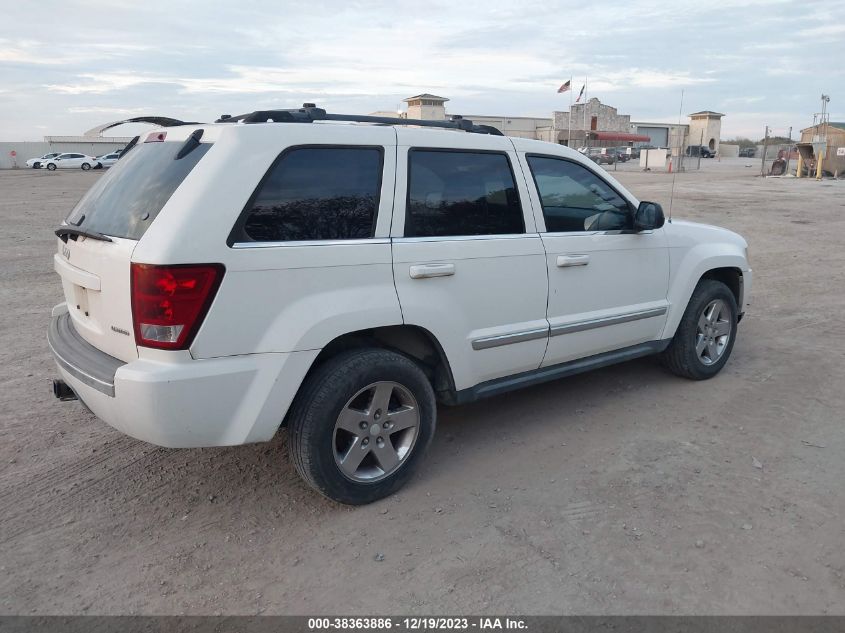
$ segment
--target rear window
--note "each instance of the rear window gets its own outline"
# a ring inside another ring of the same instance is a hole
[[[175,158],[184,144],[180,142],[139,143],[122,158],[85,194],[67,218],[67,223],[111,236],[139,240],[177,188],[210,148],[211,144],[203,143],[178,160]]]
[[[325,146],[295,148],[285,151],[275,162],[257,189],[230,237],[230,243],[246,241],[268,241],[272,242],[355,239],[373,238],[381,185],[382,165],[382,151],[381,147]]]

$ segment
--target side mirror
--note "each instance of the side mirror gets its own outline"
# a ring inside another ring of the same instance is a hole
[[[665,221],[665,217],[661,205],[654,202],[642,201],[634,214],[634,229],[639,232],[657,229],[663,226]]]

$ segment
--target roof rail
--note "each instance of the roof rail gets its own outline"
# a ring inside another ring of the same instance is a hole
[[[256,123],[274,122],[283,123],[310,123],[316,121],[340,121],[370,123],[385,125],[398,125],[428,127],[463,130],[467,132],[503,136],[500,130],[492,126],[475,124],[470,120],[456,115],[450,120],[446,121],[360,115],[331,114],[311,103],[305,103],[301,109],[261,110],[236,116],[222,115],[215,123],[227,123],[231,122]]]

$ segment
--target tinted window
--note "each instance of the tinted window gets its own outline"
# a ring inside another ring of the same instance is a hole
[[[620,230],[632,228],[632,216],[627,202],[602,179],[585,167],[571,161],[529,155],[528,162],[541,199],[547,232],[563,232]]]
[[[382,151],[377,148],[347,148],[325,147],[295,149],[282,155],[266,176],[245,212],[241,228],[234,231],[235,240],[274,241],[353,239],[373,237],[379,197],[382,168]]]
[[[139,143],[102,176],[80,201],[68,217],[68,223],[93,230],[110,236],[139,239],[144,233],[177,188],[212,145],[204,143],[177,161],[175,156],[183,146],[182,142]]]
[[[409,184],[404,233],[408,237],[511,234],[524,232],[524,221],[512,171],[507,156],[503,154],[452,151],[414,150],[409,153]]]

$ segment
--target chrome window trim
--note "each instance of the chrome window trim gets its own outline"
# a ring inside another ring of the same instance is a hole
[[[665,306],[662,307],[595,319],[586,320],[573,323],[556,325],[550,328],[550,335],[555,336],[573,333],[614,325],[660,316],[666,314],[669,309]]]
[[[316,246],[360,245],[375,244],[388,244],[392,241],[398,243],[434,242],[453,241],[467,241],[528,238],[537,240],[541,236],[537,233],[523,233],[521,234],[513,234],[465,236],[439,236],[417,237],[396,237],[388,238],[384,237],[368,238],[326,240],[282,241],[271,241],[239,242],[232,244],[231,249],[259,249],[266,248]]]
[[[579,236],[612,235],[646,235],[654,233],[654,229],[650,229],[642,231],[638,231],[625,229],[612,229],[614,230],[598,231],[578,231],[556,232],[540,232],[541,237],[556,237]]]
[[[256,249],[286,247],[334,246],[347,245],[390,244],[390,238],[357,238],[355,239],[310,240],[294,241],[272,241],[239,242],[232,244],[231,249]]]
[[[414,237],[396,237],[392,238],[394,242],[399,243],[432,242],[455,241],[473,241],[505,239],[518,239],[522,238],[539,239],[540,235],[537,233],[520,233],[518,234],[488,234],[476,235],[454,236],[436,236]]]
[[[539,339],[547,337],[549,333],[549,327],[537,328],[508,334],[498,335],[480,338],[472,341],[472,348],[475,350],[482,350],[511,344]]]

